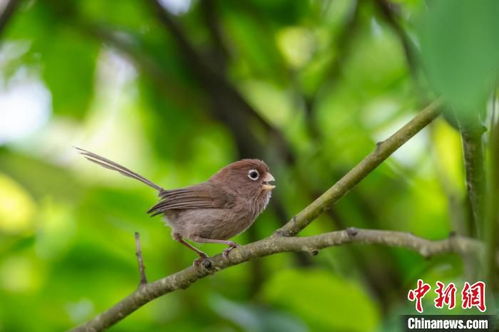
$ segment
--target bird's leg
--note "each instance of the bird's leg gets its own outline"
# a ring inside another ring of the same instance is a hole
[[[229,252],[240,245],[232,241],[226,240],[222,240],[203,238],[204,237],[194,236],[196,237],[192,237],[192,240],[199,243],[211,243],[224,244],[228,245],[228,249],[227,247],[223,252],[223,256],[228,259]]]
[[[192,250],[196,252],[199,256],[199,258],[194,261],[195,265],[199,265],[201,262],[207,258],[208,258],[208,255],[199,249],[195,247],[189,243],[185,241],[179,233],[173,233],[172,235],[174,239],[175,240]]]

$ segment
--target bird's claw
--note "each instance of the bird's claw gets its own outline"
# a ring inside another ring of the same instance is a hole
[[[239,247],[239,244],[233,242],[229,244],[229,247],[224,250],[222,254],[224,258],[228,259],[229,257],[230,252],[235,248]]]
[[[206,254],[199,254],[200,257],[195,260],[194,259],[193,266],[202,266],[206,268],[210,268],[212,263],[211,262]]]

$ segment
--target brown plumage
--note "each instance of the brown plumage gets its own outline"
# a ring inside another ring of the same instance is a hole
[[[270,199],[272,190],[275,186],[271,184],[274,179],[267,165],[263,161],[255,159],[245,159],[232,163],[221,169],[205,182],[180,189],[166,190],[138,174],[110,160],[91,152],[78,148],[77,149],[85,158],[106,168],[117,171],[124,175],[140,181],[155,189],[159,192],[160,201],[147,212],[152,216],[164,214],[167,223],[171,226],[173,238],[196,252],[201,257],[195,262],[198,263],[208,255],[184,240],[184,238],[200,243],[221,243],[230,246],[223,251],[226,257],[232,249],[238,246],[235,242],[229,241],[228,239],[244,231],[253,224],[256,218],[266,207]]]

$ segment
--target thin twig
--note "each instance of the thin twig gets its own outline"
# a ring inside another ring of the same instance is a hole
[[[143,259],[140,240],[140,236],[139,232],[135,232],[134,235],[135,236],[136,254],[138,266],[139,273],[140,275],[140,279],[139,288],[147,284],[147,279],[145,271],[145,267]]]
[[[369,174],[401,146],[432,121],[440,112],[440,102],[436,101],[428,106],[409,122],[386,140],[379,143],[374,151],[367,156],[329,189],[295,216],[285,225],[276,231],[276,235],[289,236],[293,236],[297,234],[332,205],[345,195],[348,191]]]
[[[482,138],[484,131],[484,127],[480,124],[479,113],[465,120],[458,120],[459,128],[461,134],[464,156],[464,161],[466,173],[466,177],[467,199],[471,214],[469,234],[474,237],[479,236],[482,230],[485,204],[484,200],[485,192],[485,177],[484,156]]]

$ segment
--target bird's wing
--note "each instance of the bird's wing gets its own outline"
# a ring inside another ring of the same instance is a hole
[[[201,209],[217,208],[222,209],[230,208],[234,205],[236,198],[234,194],[229,192],[220,186],[219,186],[206,182],[197,185],[179,189],[171,190],[167,190],[160,193],[161,201],[152,207],[148,212],[152,216],[161,214],[168,210]]]

